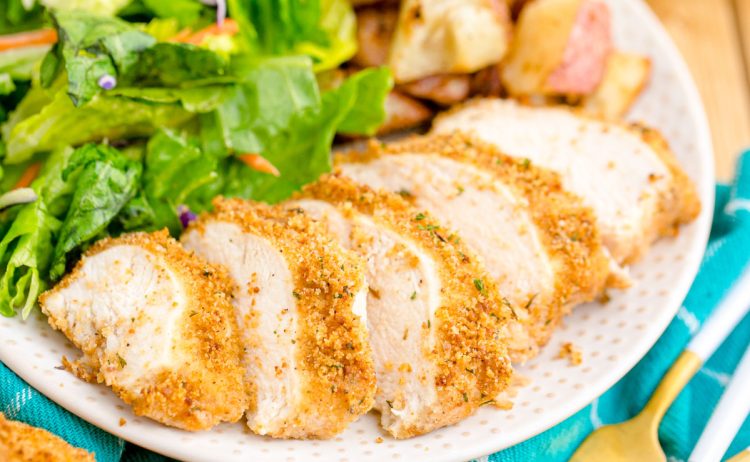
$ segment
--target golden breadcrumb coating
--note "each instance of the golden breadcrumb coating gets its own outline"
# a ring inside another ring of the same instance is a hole
[[[207,429],[223,421],[234,422],[240,419],[247,405],[247,400],[241,364],[241,349],[236,335],[237,327],[230,299],[231,287],[230,280],[225,271],[188,252],[170,236],[167,230],[150,233],[130,233],[117,238],[102,239],[91,247],[73,269],[52,289],[40,296],[40,305],[45,312],[45,303],[52,293],[62,290],[77,279],[88,258],[115,246],[130,245],[144,249],[165,265],[164,273],[170,272],[177,275],[186,288],[189,307],[183,310],[182,325],[175,347],[190,355],[190,360],[173,368],[168,367],[148,378],[148,384],[137,393],[114,382],[111,387],[121,399],[132,406],[135,414],[148,417],[168,425],[191,431]],[[96,341],[84,345],[75,343],[72,325],[65,319],[58,319],[51,316],[47,319],[52,327],[61,331],[84,352],[85,366],[64,360],[69,369],[81,378],[102,383],[106,382],[102,370],[105,366],[96,352],[106,344],[106,335],[99,334]],[[107,359],[106,363],[120,361],[123,368],[121,357]]]
[[[567,359],[570,366],[577,366],[583,363],[583,354],[579,347],[570,342],[565,343],[561,344],[560,349],[557,356],[558,359]]]
[[[641,139],[651,147],[668,169],[673,177],[668,194],[661,195],[658,208],[659,218],[655,224],[659,236],[675,236],[679,231],[679,226],[690,222],[697,218],[701,210],[701,205],[698,193],[694,184],[681,167],[666,140],[659,131],[640,124],[629,124],[628,129],[640,135]]]
[[[351,311],[353,297],[365,287],[361,260],[338,245],[319,224],[297,211],[243,200],[217,198],[214,202],[215,212],[202,215],[190,228],[200,231],[209,220],[236,223],[245,231],[265,238],[284,254],[293,275],[298,314],[297,367],[304,368],[305,392],[309,399],[295,421],[288,421],[282,430],[269,436],[284,438],[329,438],[343,431],[347,425],[372,407],[376,388],[374,366],[365,326],[360,318]],[[251,407],[257,398],[251,396]]]
[[[669,190],[660,196],[656,215],[653,220],[645,225],[650,232],[650,239],[644,240],[628,257],[619,263],[623,265],[635,263],[642,257],[656,238],[675,236],[679,231],[679,226],[689,223],[699,216],[702,207],[695,185],[682,168],[665,138],[657,129],[649,127],[641,123],[632,123],[625,121],[612,121],[587,113],[584,108],[570,106],[559,104],[550,104],[552,107],[566,111],[581,119],[602,123],[614,127],[618,127],[635,134],[644,142],[650,146],[669,171],[672,177]],[[453,115],[472,107],[480,107],[488,98],[475,98],[460,104],[455,105],[440,114],[433,120],[433,127],[439,126],[441,118],[449,119]],[[524,101],[517,101],[523,106],[535,106]],[[612,287],[622,287],[622,284],[614,283]],[[660,178],[654,177],[654,182]]]
[[[416,153],[440,155],[460,162],[472,164],[489,173],[526,200],[530,215],[539,230],[547,254],[555,263],[555,286],[551,296],[528,294],[528,301],[525,306],[516,309],[525,309],[529,312],[527,329],[539,346],[546,344],[555,328],[575,304],[593,300],[601,293],[607,284],[610,272],[609,260],[604,252],[593,211],[582,204],[581,199],[563,189],[558,174],[536,166],[527,159],[519,159],[502,154],[492,146],[466,134],[456,133],[447,135],[416,136],[401,142],[383,145],[372,141],[366,151],[337,156],[336,162],[367,162],[380,156]],[[532,356],[537,350],[511,351],[513,360],[525,360]]]
[[[377,192],[337,175],[326,175],[317,182],[305,187],[300,197],[319,199],[336,205],[345,215],[353,212],[365,214],[378,223],[409,239],[430,255],[437,263],[441,286],[441,305],[435,313],[436,325],[424,324],[423,329],[436,329],[436,340],[432,349],[426,344],[424,353],[437,367],[435,382],[440,406],[432,410],[433,414],[395,436],[399,438],[408,438],[457,422],[470,415],[481,405],[490,403],[508,384],[512,371],[506,348],[507,326],[513,316],[510,306],[500,295],[495,284],[466,247],[461,244],[457,236],[442,226],[427,213],[417,210],[396,194]]]
[[[43,429],[30,426],[20,422],[8,420],[0,412],[0,459],[4,462],[95,462],[94,455],[83,449],[74,447],[55,435]]]

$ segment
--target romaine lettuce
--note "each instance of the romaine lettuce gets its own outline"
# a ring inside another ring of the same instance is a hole
[[[306,1],[284,0],[259,0],[250,2],[241,0],[227,0],[230,16],[239,23],[241,32],[249,49],[260,55],[307,55],[313,59],[315,71],[321,71],[334,68],[352,57],[356,51],[356,19],[350,3],[346,0],[310,0]]]
[[[23,162],[37,152],[52,150],[61,146],[76,145],[91,141],[98,141],[106,138],[112,140],[152,135],[158,128],[177,126],[192,118],[193,114],[185,110],[178,104],[149,104],[123,97],[111,97],[100,95],[83,107],[75,108],[63,89],[51,92],[51,96],[41,88],[33,87],[6,123],[1,128],[7,151],[4,162],[10,164]]]

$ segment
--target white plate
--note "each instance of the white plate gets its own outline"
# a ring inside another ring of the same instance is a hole
[[[619,48],[652,56],[653,80],[633,111],[632,117],[655,126],[666,135],[684,168],[697,184],[703,205],[703,212],[698,220],[682,230],[677,238],[660,241],[642,262],[631,269],[636,283],[629,291],[613,293],[607,305],[591,304],[577,308],[540,356],[518,370],[531,381],[518,395],[510,412],[487,407],[458,425],[410,440],[396,441],[379,431],[374,414],[365,416],[337,438],[327,441],[285,441],[253,436],[241,424],[223,425],[209,432],[191,433],[168,428],[144,418],[137,417],[105,387],[85,383],[58,368],[61,356],[76,357],[77,353],[61,334],[52,331],[39,314],[25,320],[0,318],[0,359],[39,391],[82,418],[133,443],[179,459],[202,461],[262,460],[267,461],[381,461],[394,459],[413,460],[459,461],[491,453],[535,436],[583,408],[615,383],[640,360],[660,336],[676,313],[696,273],[707,240],[712,212],[714,186],[713,161],[708,127],[699,97],[685,64],[655,17],[640,0],[609,0],[615,24],[615,42]],[[582,366],[570,367],[563,361],[554,359],[561,342],[571,341],[583,350],[584,360]]]

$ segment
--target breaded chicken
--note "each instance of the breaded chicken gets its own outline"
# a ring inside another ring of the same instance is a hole
[[[83,352],[83,358],[73,364],[64,359],[64,363],[81,378],[106,384],[139,415],[143,415],[168,425],[188,430],[207,429],[223,421],[237,422],[247,404],[247,396],[243,383],[237,329],[229,297],[230,285],[225,272],[188,253],[164,231],[152,233],[135,233],[99,241],[82,258],[73,270],[54,287],[40,296],[40,305],[52,327],[61,331]]]
[[[488,145],[464,135],[434,135],[415,138],[383,147],[373,142],[367,151],[338,156],[335,163],[339,171],[355,181],[401,194],[420,209],[425,209],[459,234],[466,245],[478,255],[523,322],[521,331],[512,333],[511,356],[514,361],[522,361],[534,355],[540,346],[545,344],[563,316],[575,304],[591,300],[603,290],[610,272],[609,261],[602,248],[593,213],[581,204],[580,199],[563,190],[556,175],[523,161],[504,156]]]
[[[638,260],[656,238],[675,234],[678,226],[694,219],[700,211],[700,204],[694,185],[680,167],[664,139],[655,131],[639,126],[607,122],[583,116],[567,108],[531,108],[508,100],[484,99],[473,101],[439,116],[434,123],[432,132],[445,133],[463,130],[496,147],[503,153],[558,172],[565,188],[581,197],[594,211],[604,244],[618,263],[625,264]]]
[[[348,424],[370,409],[375,391],[374,367],[365,324],[367,291],[361,260],[338,245],[321,227],[305,216],[260,204],[239,200],[215,200],[215,212],[203,215],[187,229],[182,238],[183,245],[212,262],[226,267],[234,283],[233,301],[241,330],[247,381],[250,389],[250,405],[247,411],[248,426],[256,433],[281,438],[328,438],[344,430]]]
[[[286,206],[321,220],[342,243],[364,257],[369,288],[367,316],[376,369],[378,389],[374,407],[380,411],[382,427],[397,438],[412,437],[457,422],[471,414],[481,405],[491,401],[507,384],[512,370],[506,350],[507,330],[512,314],[499,295],[493,281],[464,246],[456,242],[458,237],[427,214],[411,207],[397,195],[374,192],[340,177],[330,176],[305,188],[302,195]]]
[[[4,415],[0,412],[0,460],[4,462],[95,462],[94,455],[83,449],[74,447],[55,435],[43,429],[30,426],[20,422],[7,420]]]

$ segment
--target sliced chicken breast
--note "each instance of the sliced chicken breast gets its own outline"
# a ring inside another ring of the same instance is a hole
[[[165,230],[151,234],[137,233],[98,242],[82,258],[73,271],[40,297],[40,304],[52,327],[61,331],[84,353],[81,360],[71,363],[64,358],[64,364],[81,378],[106,384],[138,414],[186,430],[207,429],[223,421],[238,421],[247,405],[247,394],[243,383],[240,347],[236,337],[237,329],[229,296],[231,287],[224,271],[185,251]]]
[[[60,437],[44,429],[31,426],[18,421],[7,420],[4,415],[0,412],[0,460],[7,462],[96,462],[93,454],[81,448],[72,446]]]
[[[510,36],[510,20],[507,3],[495,0],[403,0],[389,55],[389,63],[397,83],[404,83],[435,75],[454,73],[471,73],[501,61],[505,54]]]
[[[580,199],[564,191],[556,175],[524,162],[500,154],[488,145],[461,135],[437,136],[433,135],[384,146],[372,142],[368,151],[337,156],[337,169],[346,176],[371,187],[400,193],[420,209],[425,209],[456,232],[482,261],[523,322],[512,336],[511,355],[514,361],[522,361],[534,355],[540,345],[544,345],[564,314],[575,304],[591,300],[603,290],[609,274],[609,259],[603,250],[592,211],[581,204]]]
[[[678,226],[695,218],[700,210],[700,204],[693,184],[682,170],[662,137],[655,131],[637,126],[627,126],[585,117],[565,108],[531,108],[508,100],[485,99],[474,101],[438,117],[433,126],[433,131],[439,133],[464,131],[492,144],[505,154],[531,162],[559,173],[564,187],[579,196],[594,210],[605,246],[618,263],[627,264],[637,260],[657,237],[675,234]]]
[[[396,195],[375,192],[334,175],[307,187],[301,197],[287,206],[322,221],[342,243],[364,257],[369,288],[367,316],[378,384],[375,407],[381,414],[382,427],[397,438],[412,437],[459,421],[493,399],[507,385],[512,369],[506,352],[507,326],[513,313],[502,302],[491,279],[451,232],[438,224],[432,217],[413,208]]]
[[[250,405],[247,412],[248,425],[255,433],[283,438],[328,438],[342,431],[351,422],[371,408],[375,389],[375,376],[365,323],[367,290],[360,260],[340,247],[321,227],[303,215],[288,213],[281,209],[239,200],[216,200],[214,213],[203,215],[187,229],[182,238],[183,245],[212,262],[226,267],[234,283],[233,302],[242,333],[242,344],[245,352],[246,378],[250,391]]]

